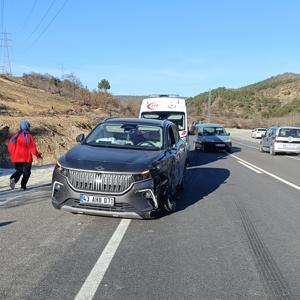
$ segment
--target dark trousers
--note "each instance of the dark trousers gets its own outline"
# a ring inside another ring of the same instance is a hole
[[[10,178],[15,180],[16,184],[17,183],[22,175],[23,175],[21,182],[21,188],[25,188],[31,174],[31,168],[32,164],[31,163],[23,162],[17,162],[19,163],[15,163],[15,167],[16,171]]]

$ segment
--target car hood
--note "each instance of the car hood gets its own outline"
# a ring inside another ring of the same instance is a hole
[[[163,150],[157,151],[126,149],[103,147],[97,147],[85,145],[77,145],[60,158],[60,162],[63,167],[69,168],[89,170],[95,171],[128,172],[132,173],[140,172],[153,167],[152,163],[160,160],[163,156],[165,152]]]

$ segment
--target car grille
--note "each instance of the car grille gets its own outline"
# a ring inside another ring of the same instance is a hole
[[[132,175],[122,174],[100,173],[91,172],[85,171],[69,170],[67,177],[70,185],[75,189],[83,191],[99,192],[108,193],[121,193],[125,191],[130,187],[134,180]]]

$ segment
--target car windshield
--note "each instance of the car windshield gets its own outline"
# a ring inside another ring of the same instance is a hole
[[[289,137],[300,138],[300,128],[281,128],[278,135],[280,137]]]
[[[226,129],[225,131],[224,127],[205,127],[203,130],[203,134],[204,136],[217,135],[222,136],[226,136],[227,134]]]
[[[179,131],[185,130],[185,114],[182,112],[169,112],[164,111],[160,112],[146,112],[142,113],[142,118],[151,119],[164,120],[166,119],[172,122],[177,126]]]
[[[114,147],[125,148],[131,148],[145,150],[158,150],[162,148],[163,143],[163,139],[162,128],[158,126],[152,125],[130,124],[126,123],[114,124],[104,123],[97,126],[86,139],[85,144],[96,146]]]

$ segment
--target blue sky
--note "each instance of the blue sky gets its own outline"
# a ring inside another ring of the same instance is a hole
[[[8,32],[12,47],[10,51],[13,75],[18,75],[32,71],[51,74],[60,77],[65,73],[74,72],[86,86],[92,89],[97,88],[97,82],[104,78],[108,79],[111,85],[111,92],[116,95],[142,95],[162,93],[179,94],[183,96],[192,96],[209,89],[223,86],[235,88],[258,81],[283,72],[300,72],[300,1],[294,0],[281,1],[277,0],[270,1],[194,0],[123,0],[102,1],[98,0],[69,0],[45,32],[46,27],[64,4],[65,0],[4,0],[4,29]]]

